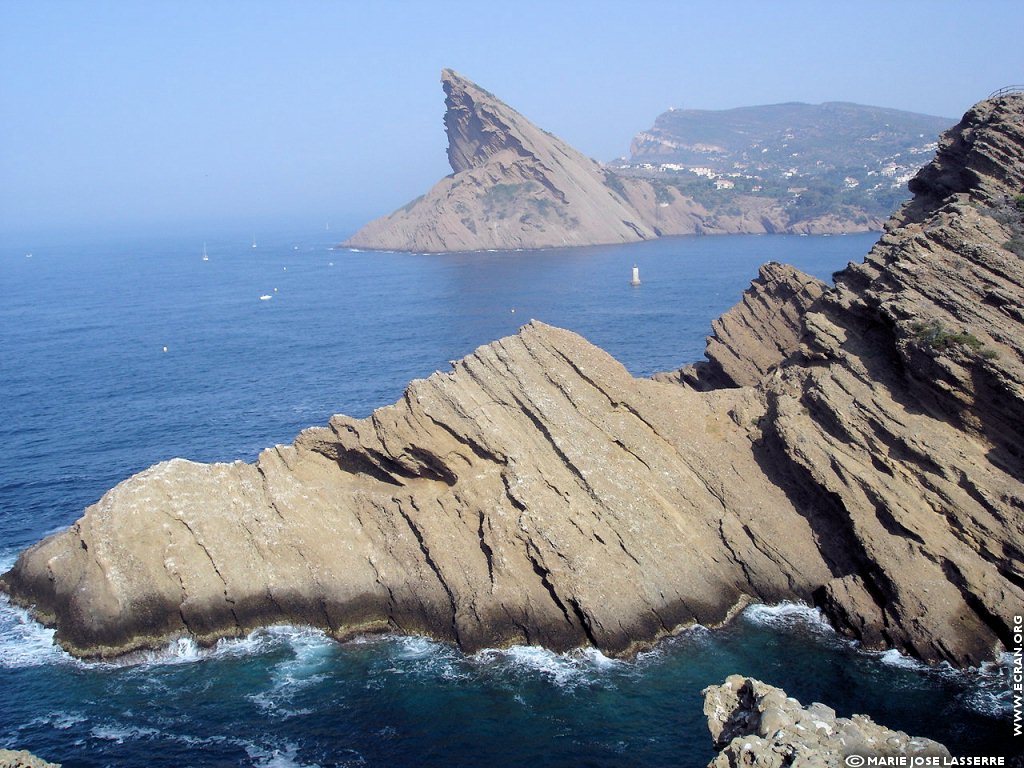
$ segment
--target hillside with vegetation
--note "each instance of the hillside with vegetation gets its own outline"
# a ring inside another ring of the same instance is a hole
[[[831,102],[818,105],[791,103],[723,110],[672,109],[658,116],[652,128],[639,134],[632,140],[630,156],[610,164],[620,174],[646,178],[666,188],[672,187],[715,212],[749,204],[752,197],[785,205],[787,225],[829,214],[862,223],[884,218],[909,196],[907,181],[935,155],[937,136],[956,121],[952,119],[849,103]]]

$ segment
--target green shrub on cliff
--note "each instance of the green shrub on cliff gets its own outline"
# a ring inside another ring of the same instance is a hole
[[[937,320],[929,323],[916,322],[911,327],[915,338],[918,342],[935,349],[947,349],[956,343],[977,350],[983,346],[981,341],[970,333],[955,333],[946,329]]]

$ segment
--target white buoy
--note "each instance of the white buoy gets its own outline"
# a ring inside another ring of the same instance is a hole
[[[639,269],[637,265],[632,266],[632,277],[629,285],[635,286],[639,286],[641,283],[639,275]]]

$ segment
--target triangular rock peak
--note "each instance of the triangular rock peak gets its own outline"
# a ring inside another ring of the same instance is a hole
[[[566,143],[542,129],[484,89],[450,69],[442,71],[442,83],[446,96],[445,126],[449,141],[448,155],[454,174],[441,180],[429,192],[390,215],[367,224],[343,245],[360,248],[429,252],[550,247],[632,242],[670,233],[695,232],[705,211],[671,189],[659,196],[647,181],[619,177]]]

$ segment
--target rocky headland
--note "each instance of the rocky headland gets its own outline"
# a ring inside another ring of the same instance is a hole
[[[943,745],[928,739],[910,736],[875,723],[865,715],[838,717],[833,709],[821,703],[813,703],[806,707],[780,689],[752,679],[733,674],[721,686],[711,686],[704,690],[704,710],[715,747],[721,751],[707,768],[739,768],[743,766],[763,768],[841,768],[846,765],[845,758],[851,755],[867,758],[950,758],[950,752]]]
[[[737,233],[842,233],[881,228],[881,219],[863,212],[815,211],[795,216],[789,202],[751,194],[730,194],[726,205],[700,200],[661,180],[618,174],[538,127],[492,94],[448,68],[441,73],[446,107],[444,122],[449,144],[447,153],[453,174],[442,179],[430,191],[389,215],[368,223],[342,245],[360,249],[430,252],[525,249],[634,242],[669,235]]]
[[[591,644],[611,654],[628,654],[687,624],[717,625],[747,601],[800,600],[820,606],[837,628],[871,648],[896,648],[926,660],[975,665],[1011,645],[1011,616],[1024,613],[1024,457],[1020,440],[1024,402],[1024,271],[1019,237],[1024,230],[1024,95],[1014,95],[977,104],[941,141],[937,158],[911,182],[915,199],[896,216],[865,260],[837,274],[834,288],[780,265],[766,265],[739,305],[717,321],[705,362],[653,379],[636,379],[611,357],[571,332],[532,322],[515,335],[481,347],[446,372],[412,382],[401,400],[363,420],[339,416],[263,453],[254,464],[198,464],[178,459],[157,465],[111,489],[73,525],[23,552],[0,586],[57,631],[57,641],[74,654],[97,658],[155,646],[186,633],[205,643],[273,622],[320,626],[340,638],[367,631],[426,633],[468,649],[523,642],[562,649]]]

